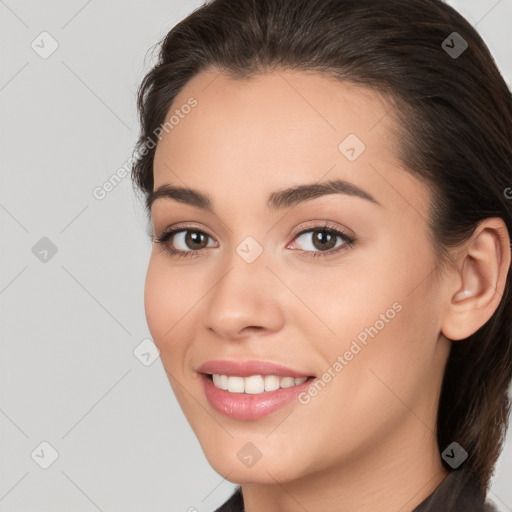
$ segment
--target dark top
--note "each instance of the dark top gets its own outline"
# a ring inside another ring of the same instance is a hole
[[[459,470],[452,470],[431,494],[414,509],[413,512],[500,512],[491,501],[486,501],[486,499],[477,486],[470,480],[467,472],[463,469]],[[243,498],[241,492],[241,488],[237,487],[233,495],[222,505],[214,512],[244,512]]]
[[[430,496],[429,496],[415,508],[413,512],[499,512],[492,502],[487,500],[485,496],[473,482],[469,479],[469,475],[464,469],[459,470],[452,470],[433,492]]]

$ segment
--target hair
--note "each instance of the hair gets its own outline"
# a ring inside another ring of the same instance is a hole
[[[448,250],[468,240],[481,221],[489,217],[501,217],[512,234],[512,218],[508,191],[512,183],[512,96],[488,48],[475,29],[455,10],[440,0],[213,0],[202,5],[171,29],[159,44],[158,60],[142,81],[138,91],[138,103],[141,131],[135,150],[138,154],[132,168],[133,183],[147,198],[153,188],[153,161],[156,145],[147,146],[163,123],[175,97],[192,77],[205,70],[216,69],[233,78],[245,79],[274,70],[312,71],[324,76],[370,88],[388,97],[399,131],[394,134],[400,160],[408,171],[427,185],[432,192],[429,221],[431,236],[441,264],[447,261]],[[455,440],[469,453],[464,466],[482,492],[486,493],[505,438],[511,405],[507,392],[512,376],[512,327],[511,278],[508,272],[504,293],[494,314],[479,330],[464,340],[453,341],[444,375],[439,403],[436,434],[440,452]],[[460,56],[449,55],[441,43],[456,31],[469,45]],[[238,488],[238,500],[232,500],[232,510],[241,510],[242,499]]]

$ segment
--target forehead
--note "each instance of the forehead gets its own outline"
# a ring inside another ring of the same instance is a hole
[[[210,195],[226,201],[234,191],[250,200],[256,197],[265,198],[274,190],[295,184],[338,178],[349,181],[388,201],[397,201],[397,195],[424,194],[426,190],[412,191],[416,187],[425,188],[405,170],[399,160],[396,140],[397,126],[392,114],[393,102],[375,90],[310,72],[274,71],[243,80],[231,78],[218,70],[211,69],[197,75],[187,83],[176,97],[166,116],[178,121],[168,132],[164,132],[156,150],[154,162],[155,189],[166,183],[208,190]],[[192,109],[184,108],[192,100],[196,102]]]
[[[167,114],[166,119],[173,117],[175,123],[169,133],[165,133],[156,153],[163,149],[177,151],[185,144],[199,148],[209,146],[209,156],[216,149],[215,156],[243,154],[247,156],[251,153],[263,159],[262,148],[273,158],[284,155],[287,161],[300,160],[309,152],[314,154],[313,146],[321,143],[330,156],[339,156],[338,144],[350,134],[355,134],[364,143],[374,146],[382,141],[380,136],[393,123],[390,103],[376,91],[347,82],[341,82],[317,73],[286,71],[276,71],[258,75],[245,79],[234,79],[219,71],[211,69],[197,75],[187,83],[176,97]],[[186,106],[192,97],[198,103],[192,110]],[[200,157],[203,152],[193,156]],[[182,112],[190,110],[187,115]]]

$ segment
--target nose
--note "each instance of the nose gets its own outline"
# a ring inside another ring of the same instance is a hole
[[[279,299],[283,291],[283,286],[268,267],[263,253],[255,262],[248,263],[235,254],[216,280],[210,292],[204,299],[202,320],[204,328],[227,340],[239,340],[255,335],[265,335],[280,330],[284,322],[284,316],[282,308],[283,301]]]

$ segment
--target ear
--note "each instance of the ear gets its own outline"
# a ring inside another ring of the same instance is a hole
[[[448,284],[445,312],[441,328],[442,333],[447,339],[458,340],[466,338],[474,333],[488,321],[498,307],[503,295],[511,260],[511,253],[510,240],[506,225],[501,218],[488,218],[480,223],[470,239],[465,243],[462,251],[456,259],[455,264],[451,272],[453,279],[446,280]]]

